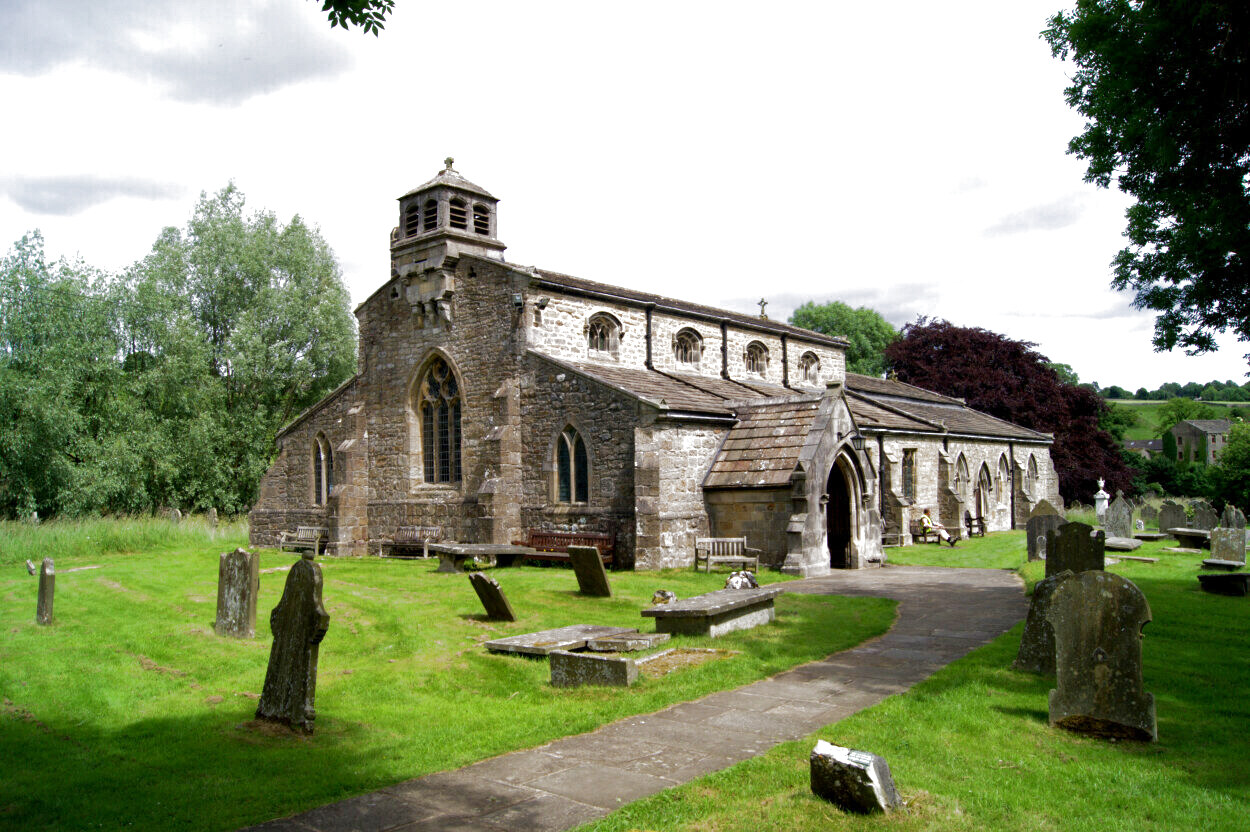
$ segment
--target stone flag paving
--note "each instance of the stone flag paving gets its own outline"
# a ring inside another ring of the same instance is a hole
[[[1024,617],[1028,608],[1020,579],[1008,570],[891,567],[843,572],[786,584],[787,592],[890,597],[900,601],[898,617],[888,633],[862,645],[746,686],[607,725],[596,731],[483,761],[455,771],[436,773],[290,817],[250,827],[250,832],[440,832],[525,830],[555,832],[598,818],[628,803],[761,754],[778,743],[798,739],[916,684],[943,666],[1000,635]]]

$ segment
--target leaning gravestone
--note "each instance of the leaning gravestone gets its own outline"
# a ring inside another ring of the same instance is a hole
[[[256,719],[280,723],[307,733],[313,732],[315,693],[319,645],[328,630],[329,617],[322,603],[322,570],[313,560],[313,552],[307,552],[289,570],[282,598],[271,614],[270,621],[273,639],[266,677],[256,713]]]
[[[254,638],[259,582],[259,554],[239,548],[232,552],[222,553],[219,560],[219,579],[215,631],[218,635],[242,638]]]
[[[1133,537],[1132,516],[1132,507],[1121,491],[1107,509],[1103,517],[1103,526],[1107,537],[1124,538],[1129,538]]]
[[[1051,607],[1055,591],[1063,581],[1074,576],[1070,570],[1065,570],[1040,581],[1035,585],[1017,657],[1012,665],[1014,669],[1052,677],[1055,673],[1055,644],[1054,635],[1046,616]]]
[[[1063,516],[1047,500],[1041,500],[1030,513],[1026,526],[1026,544],[1029,561],[1043,560],[1046,556],[1046,535],[1051,530],[1057,528],[1065,522]]]
[[[579,585],[579,592],[584,595],[596,597],[611,597],[611,591],[606,572],[597,547],[568,546],[568,554]]]
[[[1211,560],[1227,563],[1229,569],[1238,568],[1235,564],[1245,565],[1246,557],[1245,517],[1241,512],[1230,504],[1227,504],[1219,525],[1211,531]],[[1205,560],[1203,565],[1211,565]]]
[[[1100,530],[1096,532],[1089,525],[1074,522],[1065,524],[1047,533],[1047,541],[1046,578],[1068,569],[1077,574],[1090,570],[1102,570],[1104,566],[1105,533]]]
[[[491,620],[516,621],[515,615],[506,597],[496,580],[480,572],[473,572],[469,574],[469,579],[481,602],[486,612],[486,617]]]
[[[818,740],[810,755],[810,786],[813,793],[845,810],[863,814],[888,811],[901,805],[902,801],[896,790],[888,764],[883,758],[875,754],[833,745],[823,740]]]
[[[1209,531],[1215,528],[1219,523],[1219,517],[1214,511],[1210,504],[1204,501],[1200,500],[1190,504],[1194,512],[1194,516],[1189,527]]]
[[[1132,582],[1114,573],[1090,571],[1061,582],[1055,592],[1047,617],[1055,637],[1057,686],[1049,693],[1049,723],[1069,730],[1101,736],[1152,741],[1157,739],[1154,696],[1143,690],[1141,646],[1142,628],[1152,619],[1146,598]]]
[[[41,565],[38,592],[36,622],[41,625],[48,625],[52,623],[53,613],[55,582],[55,574],[54,561],[50,558],[44,558]]]
[[[1188,524],[1184,508],[1171,500],[1164,502],[1159,511],[1158,524],[1160,531],[1165,532],[1173,528],[1185,528]]]

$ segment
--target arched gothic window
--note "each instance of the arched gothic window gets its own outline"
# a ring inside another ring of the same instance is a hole
[[[768,350],[762,343],[756,341],[749,343],[744,354],[744,360],[746,371],[754,374],[763,375],[767,372],[768,358]]]
[[[992,490],[991,476],[987,466],[984,462],[978,472],[976,488],[974,495],[975,499],[976,517],[983,518],[988,517],[990,506],[989,501]]]
[[[561,503],[588,503],[589,485],[588,458],[584,442],[576,429],[569,425],[561,434],[557,442],[555,466],[556,474],[556,491],[557,501]]]
[[[814,353],[809,351],[804,353],[801,357],[799,363],[800,376],[802,381],[809,384],[814,384],[819,382],[820,363],[818,358]]]
[[[702,351],[702,339],[698,332],[690,328],[685,328],[676,333],[673,339],[674,358],[678,363],[696,365],[700,362]]]
[[[422,432],[423,479],[427,483],[453,483],[461,481],[461,400],[456,377],[445,360],[436,356],[430,363],[417,389],[417,406]]]
[[[953,486],[956,493],[962,498],[966,497],[967,491],[970,481],[970,475],[967,461],[965,456],[961,453],[958,458],[955,468],[955,475]]]
[[[1000,455],[995,491],[997,502],[1001,504],[1005,502],[1006,495],[1009,493],[1007,489],[1010,483],[1010,467],[1007,459],[1005,455]]]
[[[1035,455],[1030,454],[1027,466],[1024,487],[1026,493],[1032,496],[1035,492],[1039,476]]]
[[[585,331],[586,332],[588,349],[592,354],[616,356],[619,347],[620,335],[620,325],[612,316],[602,313],[597,313],[588,320]]]
[[[318,434],[314,441],[313,454],[313,492],[314,504],[319,506],[325,505],[333,485],[333,460],[331,447],[324,434]]]

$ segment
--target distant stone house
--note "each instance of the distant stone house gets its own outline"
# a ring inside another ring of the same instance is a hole
[[[1148,439],[1146,440],[1124,440],[1124,445],[1125,449],[1144,458],[1148,458],[1162,452],[1162,439]]]
[[[1177,447],[1177,461],[1201,462],[1207,464],[1214,464],[1227,442],[1231,421],[1227,420],[1186,420],[1176,424],[1170,430]]]
[[[272,546],[281,532],[303,525],[325,525],[338,554],[376,554],[402,525],[438,526],[450,541],[504,543],[522,538],[528,529],[605,531],[614,535],[619,563],[641,569],[690,565],[696,536],[747,536],[767,564],[801,576],[883,562],[882,536],[908,543],[911,524],[928,507],[942,524],[959,525],[965,512],[984,518],[992,531],[1021,526],[1037,500],[1058,501],[1057,479],[1048,453],[1052,438],[966,408],[964,402],[908,385],[845,372],[845,341],[775,321],[504,262],[495,198],[454,171],[448,168],[399,199],[399,226],[391,233],[391,278],[357,308],[360,338],[357,375],[284,427],[277,437],[278,452],[250,516],[252,543]]]

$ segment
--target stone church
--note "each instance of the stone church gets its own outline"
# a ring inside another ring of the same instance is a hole
[[[343,555],[377,554],[400,526],[438,526],[445,541],[504,543],[524,538],[528,529],[597,531],[613,534],[618,564],[643,570],[691,565],[696,536],[746,536],[767,564],[793,574],[810,575],[885,562],[883,544],[909,543],[911,525],[926,507],[943,525],[960,526],[965,513],[984,518],[989,531],[1019,527],[1037,500],[1058,501],[1057,481],[1049,453],[1051,437],[977,412],[955,399],[902,383],[845,372],[845,341],[771,320],[509,263],[499,237],[497,199],[456,172],[448,159],[446,170],[399,198],[399,225],[391,232],[391,278],[358,307],[358,373],[279,432],[276,457],[250,516],[253,545],[276,545],[281,532],[309,524],[328,527],[331,552]]]

